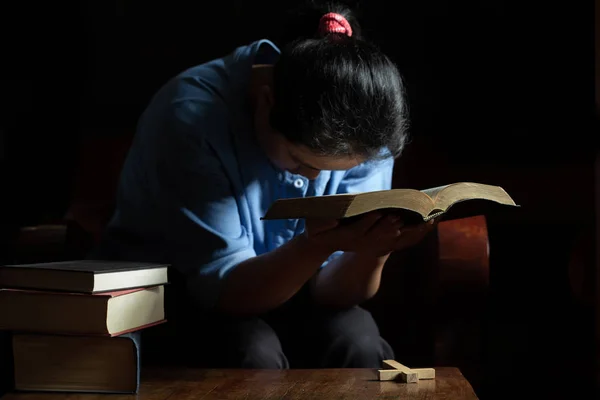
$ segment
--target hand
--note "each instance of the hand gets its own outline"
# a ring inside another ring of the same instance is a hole
[[[356,241],[352,247],[344,251],[351,251],[363,255],[379,257],[388,255],[394,251],[400,251],[418,244],[435,226],[435,221],[433,220],[417,225],[405,226],[399,217],[390,215],[381,218],[367,231],[363,238]]]
[[[432,221],[415,226],[404,227],[400,218],[392,215],[384,216],[378,212],[374,212],[363,215],[358,220],[347,225],[340,225],[340,220],[306,220],[305,235],[316,248],[323,249],[331,253],[339,250],[358,253],[378,257],[387,255],[393,251],[405,249],[418,243],[434,228],[436,222]]]
[[[390,216],[384,217],[380,212],[371,212],[362,216],[357,220],[346,225],[340,224],[340,220],[306,220],[305,235],[316,249],[320,249],[332,253],[339,250],[349,252],[362,252],[383,255],[391,248],[393,248],[396,240],[399,236],[399,230],[402,224],[398,217]]]
[[[394,249],[395,251],[399,251],[413,246],[417,244],[423,240],[429,232],[430,232],[434,229],[436,225],[436,221],[432,219],[430,221],[420,224],[412,226],[401,228],[400,235],[396,241]]]

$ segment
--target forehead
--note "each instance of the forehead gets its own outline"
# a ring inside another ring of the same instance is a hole
[[[365,157],[355,156],[325,156],[316,154],[304,145],[296,145],[288,142],[287,145],[290,155],[298,162],[307,167],[317,170],[347,170],[356,166],[365,161]]]

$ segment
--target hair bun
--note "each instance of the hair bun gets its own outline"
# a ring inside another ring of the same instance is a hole
[[[343,34],[349,37],[353,36],[352,35],[352,29],[349,23],[345,17],[340,14],[331,12],[322,16],[319,22],[319,26],[318,31],[320,35],[324,36],[330,33],[338,33]]]

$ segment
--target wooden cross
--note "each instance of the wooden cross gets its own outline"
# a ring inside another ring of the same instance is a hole
[[[394,360],[383,360],[384,367],[388,368],[378,370],[378,376],[380,381],[385,381],[398,380],[405,383],[413,383],[425,379],[435,379],[435,369],[431,368],[409,368],[401,364]]]

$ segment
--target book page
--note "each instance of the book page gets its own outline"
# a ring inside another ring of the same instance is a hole
[[[419,215],[421,219],[428,215],[433,208],[433,200],[426,194],[414,189],[393,189],[380,191],[320,196],[301,198],[279,199],[272,204],[262,218],[263,220],[274,219],[318,218],[330,218],[339,219],[352,217],[377,210],[392,209],[406,210]]]
[[[445,211],[454,204],[462,201],[479,199],[493,201],[500,204],[516,206],[516,204],[504,189],[498,186],[467,182],[462,182],[449,185],[441,189],[434,190],[435,196],[433,199],[435,203],[435,209],[443,210]]]
[[[432,200],[426,193],[413,189],[392,189],[390,190],[362,193],[357,195],[346,211],[346,216],[354,216],[376,210],[389,209],[402,209],[417,213],[424,217],[428,215],[432,210],[434,205]]]
[[[445,185],[437,187],[421,190],[421,192],[427,194],[434,202],[435,204],[435,197],[436,199],[438,193],[450,185]]]

